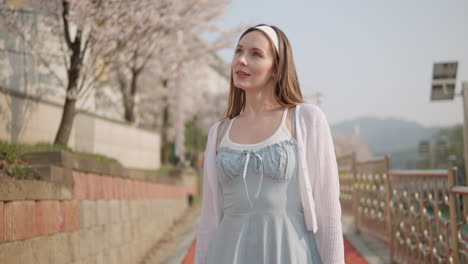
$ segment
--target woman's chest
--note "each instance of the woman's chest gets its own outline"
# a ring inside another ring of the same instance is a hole
[[[229,147],[222,147],[218,152],[216,159],[216,164],[219,178],[223,184],[228,184],[246,176],[257,177],[263,176],[268,177],[279,182],[287,183],[292,181],[296,181],[297,167],[297,148],[294,140],[286,140],[269,145],[258,150],[248,150],[236,149]]]

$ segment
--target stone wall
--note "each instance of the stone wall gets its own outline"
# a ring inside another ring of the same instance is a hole
[[[139,263],[164,233],[183,212],[188,206],[188,195],[198,195],[197,178],[193,170],[182,170],[170,176],[159,176],[141,171],[127,169],[116,165],[104,163],[76,156],[68,152],[34,153],[26,157],[34,164],[39,180],[22,180],[6,177],[0,178],[0,263],[123,263]]]

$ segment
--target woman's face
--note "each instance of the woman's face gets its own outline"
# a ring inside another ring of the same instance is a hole
[[[273,83],[273,78],[274,62],[273,51],[267,37],[261,31],[251,31],[242,37],[236,48],[232,63],[232,70],[234,85],[237,87],[245,90],[250,89],[261,89]]]

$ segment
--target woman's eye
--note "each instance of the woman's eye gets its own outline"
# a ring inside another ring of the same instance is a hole
[[[236,48],[235,53],[237,53],[241,52],[241,49],[237,49]]]
[[[259,52],[254,52],[253,55],[256,56],[261,57]]]

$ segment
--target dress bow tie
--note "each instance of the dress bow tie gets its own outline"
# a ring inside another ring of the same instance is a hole
[[[252,150],[244,150],[242,155],[245,155],[244,161],[243,178],[245,188],[248,200],[251,208],[253,207],[252,202],[249,195],[246,180],[246,175],[249,161],[251,156],[256,157],[259,161],[259,165],[260,177],[260,183],[258,187],[255,195],[254,198],[257,199],[260,191],[263,178],[263,160],[261,156],[254,151]]]

